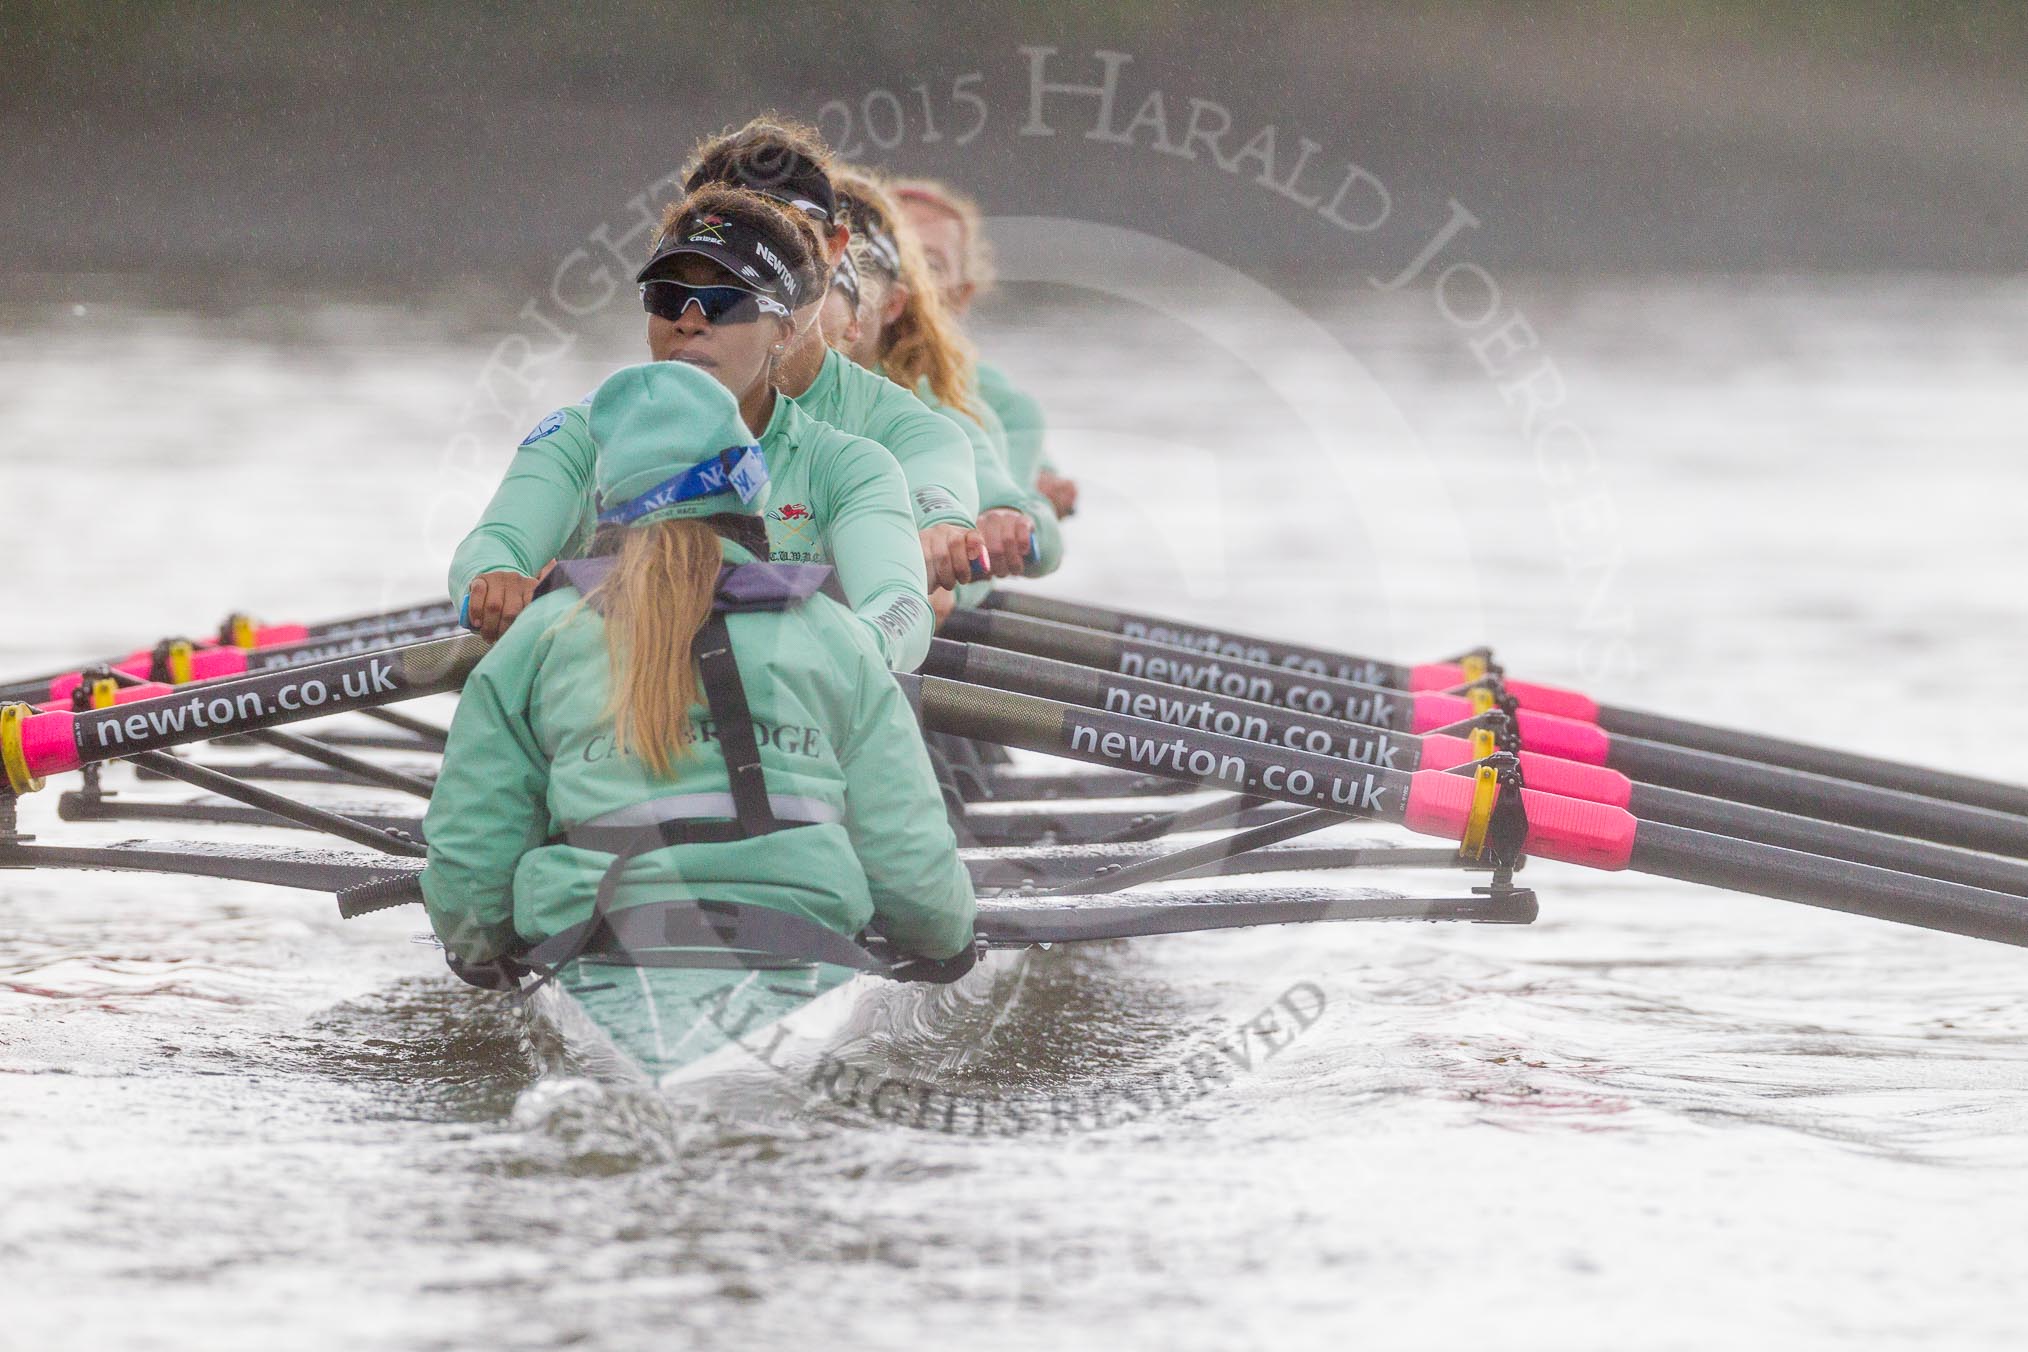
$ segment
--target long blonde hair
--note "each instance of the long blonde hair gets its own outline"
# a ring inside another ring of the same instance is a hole
[[[945,305],[927,265],[920,242],[881,176],[863,167],[834,163],[830,174],[842,198],[851,199],[843,209],[849,223],[859,213],[893,237],[899,257],[898,285],[906,296],[900,315],[882,331],[881,367],[888,377],[913,393],[925,384],[940,403],[983,422],[975,402],[975,359],[969,343]],[[860,258],[862,275],[867,269]]]
[[[643,760],[657,776],[668,777],[676,761],[690,755],[694,734],[688,710],[701,699],[701,687],[692,649],[697,633],[709,617],[723,556],[717,531],[700,519],[671,519],[623,531],[612,569],[584,600],[603,613],[612,689],[611,714],[618,748]]]

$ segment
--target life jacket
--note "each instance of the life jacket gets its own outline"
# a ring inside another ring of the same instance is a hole
[[[757,968],[797,966],[820,960],[863,970],[884,970],[886,964],[851,940],[809,919],[764,907],[709,901],[635,908],[615,914],[610,909],[624,867],[642,854],[680,844],[732,842],[836,819],[835,812],[796,810],[804,800],[770,798],[749,704],[732,647],[726,614],[789,610],[825,589],[834,571],[827,565],[756,562],[721,567],[710,614],[692,644],[702,690],[728,774],[730,804],[716,795],[688,795],[645,804],[647,818],[571,826],[548,842],[614,855],[599,883],[588,920],[541,941],[520,959],[549,978],[568,961],[594,952],[636,949],[652,936],[653,944],[696,949],[670,965]],[[614,566],[610,555],[558,562],[535,595],[570,585],[597,607],[594,591]]]
[[[756,562],[721,566],[709,615],[692,644],[702,690],[728,774],[732,814],[708,810],[729,805],[706,794],[659,800],[668,810],[645,819],[631,812],[623,823],[591,823],[569,828],[549,841],[617,854],[635,844],[628,857],[653,849],[688,843],[725,843],[831,819],[835,816],[815,814],[797,800],[775,800],[768,794],[745,686],[739,672],[725,618],[727,614],[785,610],[800,605],[825,588],[834,571],[827,565]],[[537,589],[536,595],[568,585],[590,598],[615,563],[610,555],[560,562]],[[634,844],[644,833],[653,837],[652,843]]]

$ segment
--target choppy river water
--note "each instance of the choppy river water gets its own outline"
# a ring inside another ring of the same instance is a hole
[[[236,884],[99,875],[0,874],[0,1345],[38,1349],[321,1348],[758,1345],[1553,1348],[2020,1346],[2019,1272],[2028,1258],[2028,957],[2018,951],[1679,884],[1534,865],[1544,916],[1533,928],[1296,928],[1047,952],[964,1073],[973,1095],[1110,1102],[1307,981],[1324,1008],[1288,1045],[1166,1109],[1094,1126],[1069,1112],[966,1135],[826,1117],[768,1130],[689,1132],[636,1099],[567,1079],[506,1003],[459,987],[411,936],[415,913],[341,924],[326,899]],[[1611,700],[2020,779],[2012,715],[2026,666],[2028,286],[2016,281],[1701,278],[1672,282],[1511,281],[1504,299],[1540,344],[1524,357],[1412,295],[1308,297],[1309,314],[1248,294],[1084,295],[1020,288],[981,324],[984,347],[1041,395],[1086,495],[1056,592],[1415,659],[1490,639],[1518,672],[1594,687]],[[13,585],[0,609],[0,672],[28,671],[211,623],[228,610],[313,619],[425,597],[524,428],[638,353],[635,315],[602,313],[554,360],[498,345],[519,300],[218,299],[137,307],[95,281],[46,282],[0,307],[0,454]],[[62,825],[39,799],[23,815],[46,840],[139,834]]]

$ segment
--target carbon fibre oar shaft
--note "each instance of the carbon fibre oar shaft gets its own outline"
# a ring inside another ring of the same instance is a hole
[[[370,760],[308,738],[273,728],[250,729],[242,735],[253,742],[282,750],[339,773],[343,778],[409,794],[427,799],[432,793],[432,784],[428,781],[378,764]],[[138,677],[115,671],[114,678],[124,689],[148,685]],[[381,712],[377,710],[361,710],[366,713]]]
[[[250,648],[224,644],[201,646],[185,644],[179,661],[187,675],[174,678],[178,683],[203,682],[322,662],[435,639],[461,636],[466,633],[453,610],[447,618],[414,620],[401,626],[357,630],[339,634],[297,637],[297,627],[280,630],[288,639]],[[39,704],[68,700],[91,667],[0,685],[0,702],[16,700]],[[153,649],[92,665],[109,667],[119,673],[146,681],[157,680],[162,663]],[[136,697],[123,691],[122,699]]]
[[[4,755],[8,786],[16,793],[28,791],[44,775],[69,771],[94,762],[129,758],[140,752],[216,738],[457,689],[490,646],[480,636],[468,634],[293,668],[175,688],[112,706],[81,711],[49,710],[0,722],[0,755]]]
[[[1234,633],[1187,622],[1067,600],[1018,589],[998,588],[983,598],[983,607],[1215,656],[1302,670],[1311,674],[1406,691],[1447,691],[1469,682],[1469,673],[1457,662],[1409,664]],[[1595,723],[1598,703],[1580,692],[1538,683],[1508,680],[1507,685],[1523,707]]]
[[[1596,702],[1580,692],[1502,677],[1522,707],[1591,720],[1610,733],[2012,814],[2028,814],[2028,786],[1932,769],[1858,753]],[[985,598],[989,608],[1199,651],[1406,690],[1448,689],[1467,681],[1466,669],[1454,663],[1407,665],[1298,644],[1257,638],[1182,622],[1001,588]]]
[[[1438,734],[1407,734],[1305,714],[1224,696],[1179,693],[1174,687],[1014,651],[936,639],[922,673],[969,681],[1093,708],[1126,712],[1174,726],[1194,726],[1272,745],[1291,746],[1356,762],[1405,770],[1454,768],[1472,757],[1467,739]],[[1524,753],[1519,757],[1524,779],[1532,788],[1626,807],[1639,818],[2028,897],[2028,863],[1654,784],[1633,782],[1619,771]],[[1179,829],[1189,822],[1151,822],[1149,832]],[[1212,804],[1194,812],[1216,811],[1222,805]]]
[[[1516,720],[1522,749],[1607,765],[1638,781],[1954,847],[2028,859],[2028,817],[1612,734],[1591,725],[1523,709]],[[1119,673],[1134,674],[1186,689],[1236,692],[1249,699],[1403,731],[1424,731],[1441,723],[1445,709],[1471,715],[1468,701],[1449,695],[1391,690],[1277,666],[1220,657],[1004,612],[959,611],[946,623],[945,632],[954,637]]]
[[[383,611],[365,613],[298,627],[301,640],[341,638],[440,626],[456,620],[459,608],[453,601],[439,599],[422,601]]]
[[[1392,821],[1426,834],[1458,839],[1470,815],[1473,782],[1442,771],[1403,772],[1352,765],[1344,761],[934,677],[901,676],[928,729],[982,738],[1015,747],[1266,795],[1347,815]],[[2017,896],[1636,819],[1621,809],[1521,790],[1528,826],[1524,848],[1531,855],[1612,870],[1629,869],[1972,937],[2028,947],[2028,902]]]
[[[940,632],[949,640],[1009,649],[1191,691],[1193,695],[1220,695],[1401,733],[1445,732],[1469,721],[1480,711],[1467,696],[1435,691],[1410,691],[1198,652],[1009,613],[959,610],[947,619]],[[1594,764],[1604,763],[1610,739],[1591,723],[1523,709],[1515,720],[1522,750]]]
[[[935,638],[920,673],[973,682],[1203,730],[1312,751],[1370,765],[1406,770],[1454,768],[1476,758],[1469,739],[1449,732],[1417,732],[1371,721],[1337,717],[1225,694],[1182,690],[1172,683],[1117,673],[1098,665],[1035,654],[1033,647],[1062,645],[1036,642],[1023,650]],[[1626,774],[1604,767],[1524,749],[1520,761],[1531,788],[1625,807],[1633,785]],[[1449,714],[1462,714],[1466,723],[1485,722],[1461,702],[1448,697],[1421,717],[1395,699],[1365,706],[1400,722],[1431,722]],[[953,616],[947,632],[970,633],[974,625]],[[1032,632],[1015,622],[1000,621],[994,630]],[[1369,691],[1359,687],[1345,702],[1356,703]]]

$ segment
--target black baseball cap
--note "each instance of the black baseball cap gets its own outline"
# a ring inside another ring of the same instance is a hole
[[[635,281],[645,283],[670,259],[687,254],[700,255],[724,267],[765,302],[772,301],[784,314],[795,309],[802,300],[805,287],[793,270],[779,257],[760,232],[738,220],[714,213],[692,212],[683,216],[659,239],[649,260],[637,274]]]

